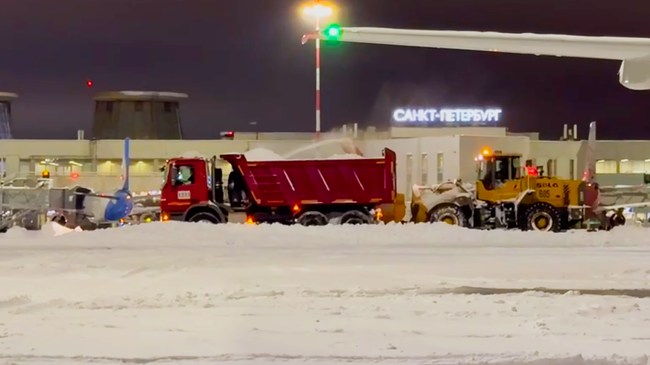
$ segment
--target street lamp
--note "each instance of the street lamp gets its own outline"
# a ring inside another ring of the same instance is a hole
[[[334,7],[330,3],[319,0],[315,0],[315,2],[310,5],[304,7],[303,12],[305,16],[315,18],[316,22],[316,31],[320,31],[320,23],[322,18],[326,18],[333,15],[334,11]],[[317,140],[320,139],[321,123],[321,113],[320,90],[320,40],[316,38],[316,136]]]

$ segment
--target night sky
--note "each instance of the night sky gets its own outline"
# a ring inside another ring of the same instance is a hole
[[[178,91],[190,94],[190,99],[182,106],[185,134],[188,139],[215,138],[222,130],[254,130],[253,121],[261,131],[312,131],[314,127],[314,42],[301,46],[300,37],[314,25],[299,15],[299,0],[1,0],[0,91],[17,92],[20,96],[13,106],[15,138],[76,138],[76,129],[85,129],[89,136],[93,109],[92,95],[101,91],[128,90]],[[585,138],[589,121],[599,121],[599,139],[650,139],[650,91],[629,91],[618,83],[619,62],[355,44],[325,44],[322,54],[323,130],[351,122],[387,127],[391,108],[409,103],[443,106],[500,106],[504,111],[503,124],[515,132],[541,131],[543,137],[558,138],[563,124],[579,124],[581,138]],[[346,26],[370,26],[448,30],[476,30],[650,37],[650,0],[593,1],[581,0],[340,0],[339,24]],[[94,88],[86,88],[86,79],[94,80]]]

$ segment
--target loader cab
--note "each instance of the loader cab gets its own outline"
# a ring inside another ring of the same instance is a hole
[[[511,154],[503,154],[498,151],[493,153],[488,149],[484,149],[480,155],[476,158],[477,164],[478,179],[486,190],[493,190],[504,186],[506,182],[516,180],[521,178],[521,155]]]

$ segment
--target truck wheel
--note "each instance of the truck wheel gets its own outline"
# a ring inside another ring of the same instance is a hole
[[[67,223],[67,219],[62,215],[57,215],[52,218],[52,222],[60,225],[65,227]]]
[[[432,223],[441,222],[462,227],[467,227],[468,223],[467,218],[460,207],[454,204],[446,204],[439,206],[435,207],[430,211],[429,218],[429,222]]]
[[[534,204],[527,209],[525,216],[527,229],[538,231],[555,232],[559,231],[561,226],[561,221],[560,214],[552,207],[545,204]]]
[[[360,225],[365,224],[369,224],[371,220],[368,216],[360,211],[356,210],[352,210],[345,213],[341,216],[340,220],[340,224]]]
[[[309,211],[302,214],[297,220],[298,223],[303,226],[326,226],[329,222],[328,218],[323,214],[319,212],[313,211]]]
[[[188,220],[189,222],[208,223],[217,224],[221,223],[220,219],[215,215],[209,212],[199,212],[191,216]]]

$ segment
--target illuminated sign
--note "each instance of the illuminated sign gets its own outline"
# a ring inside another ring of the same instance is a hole
[[[502,113],[502,109],[495,109],[491,108],[487,109],[456,108],[434,109],[427,108],[425,109],[410,109],[400,108],[394,110],[392,114],[392,121],[399,123],[415,123],[419,124],[434,123],[465,123],[472,124],[495,123],[499,121]]]

